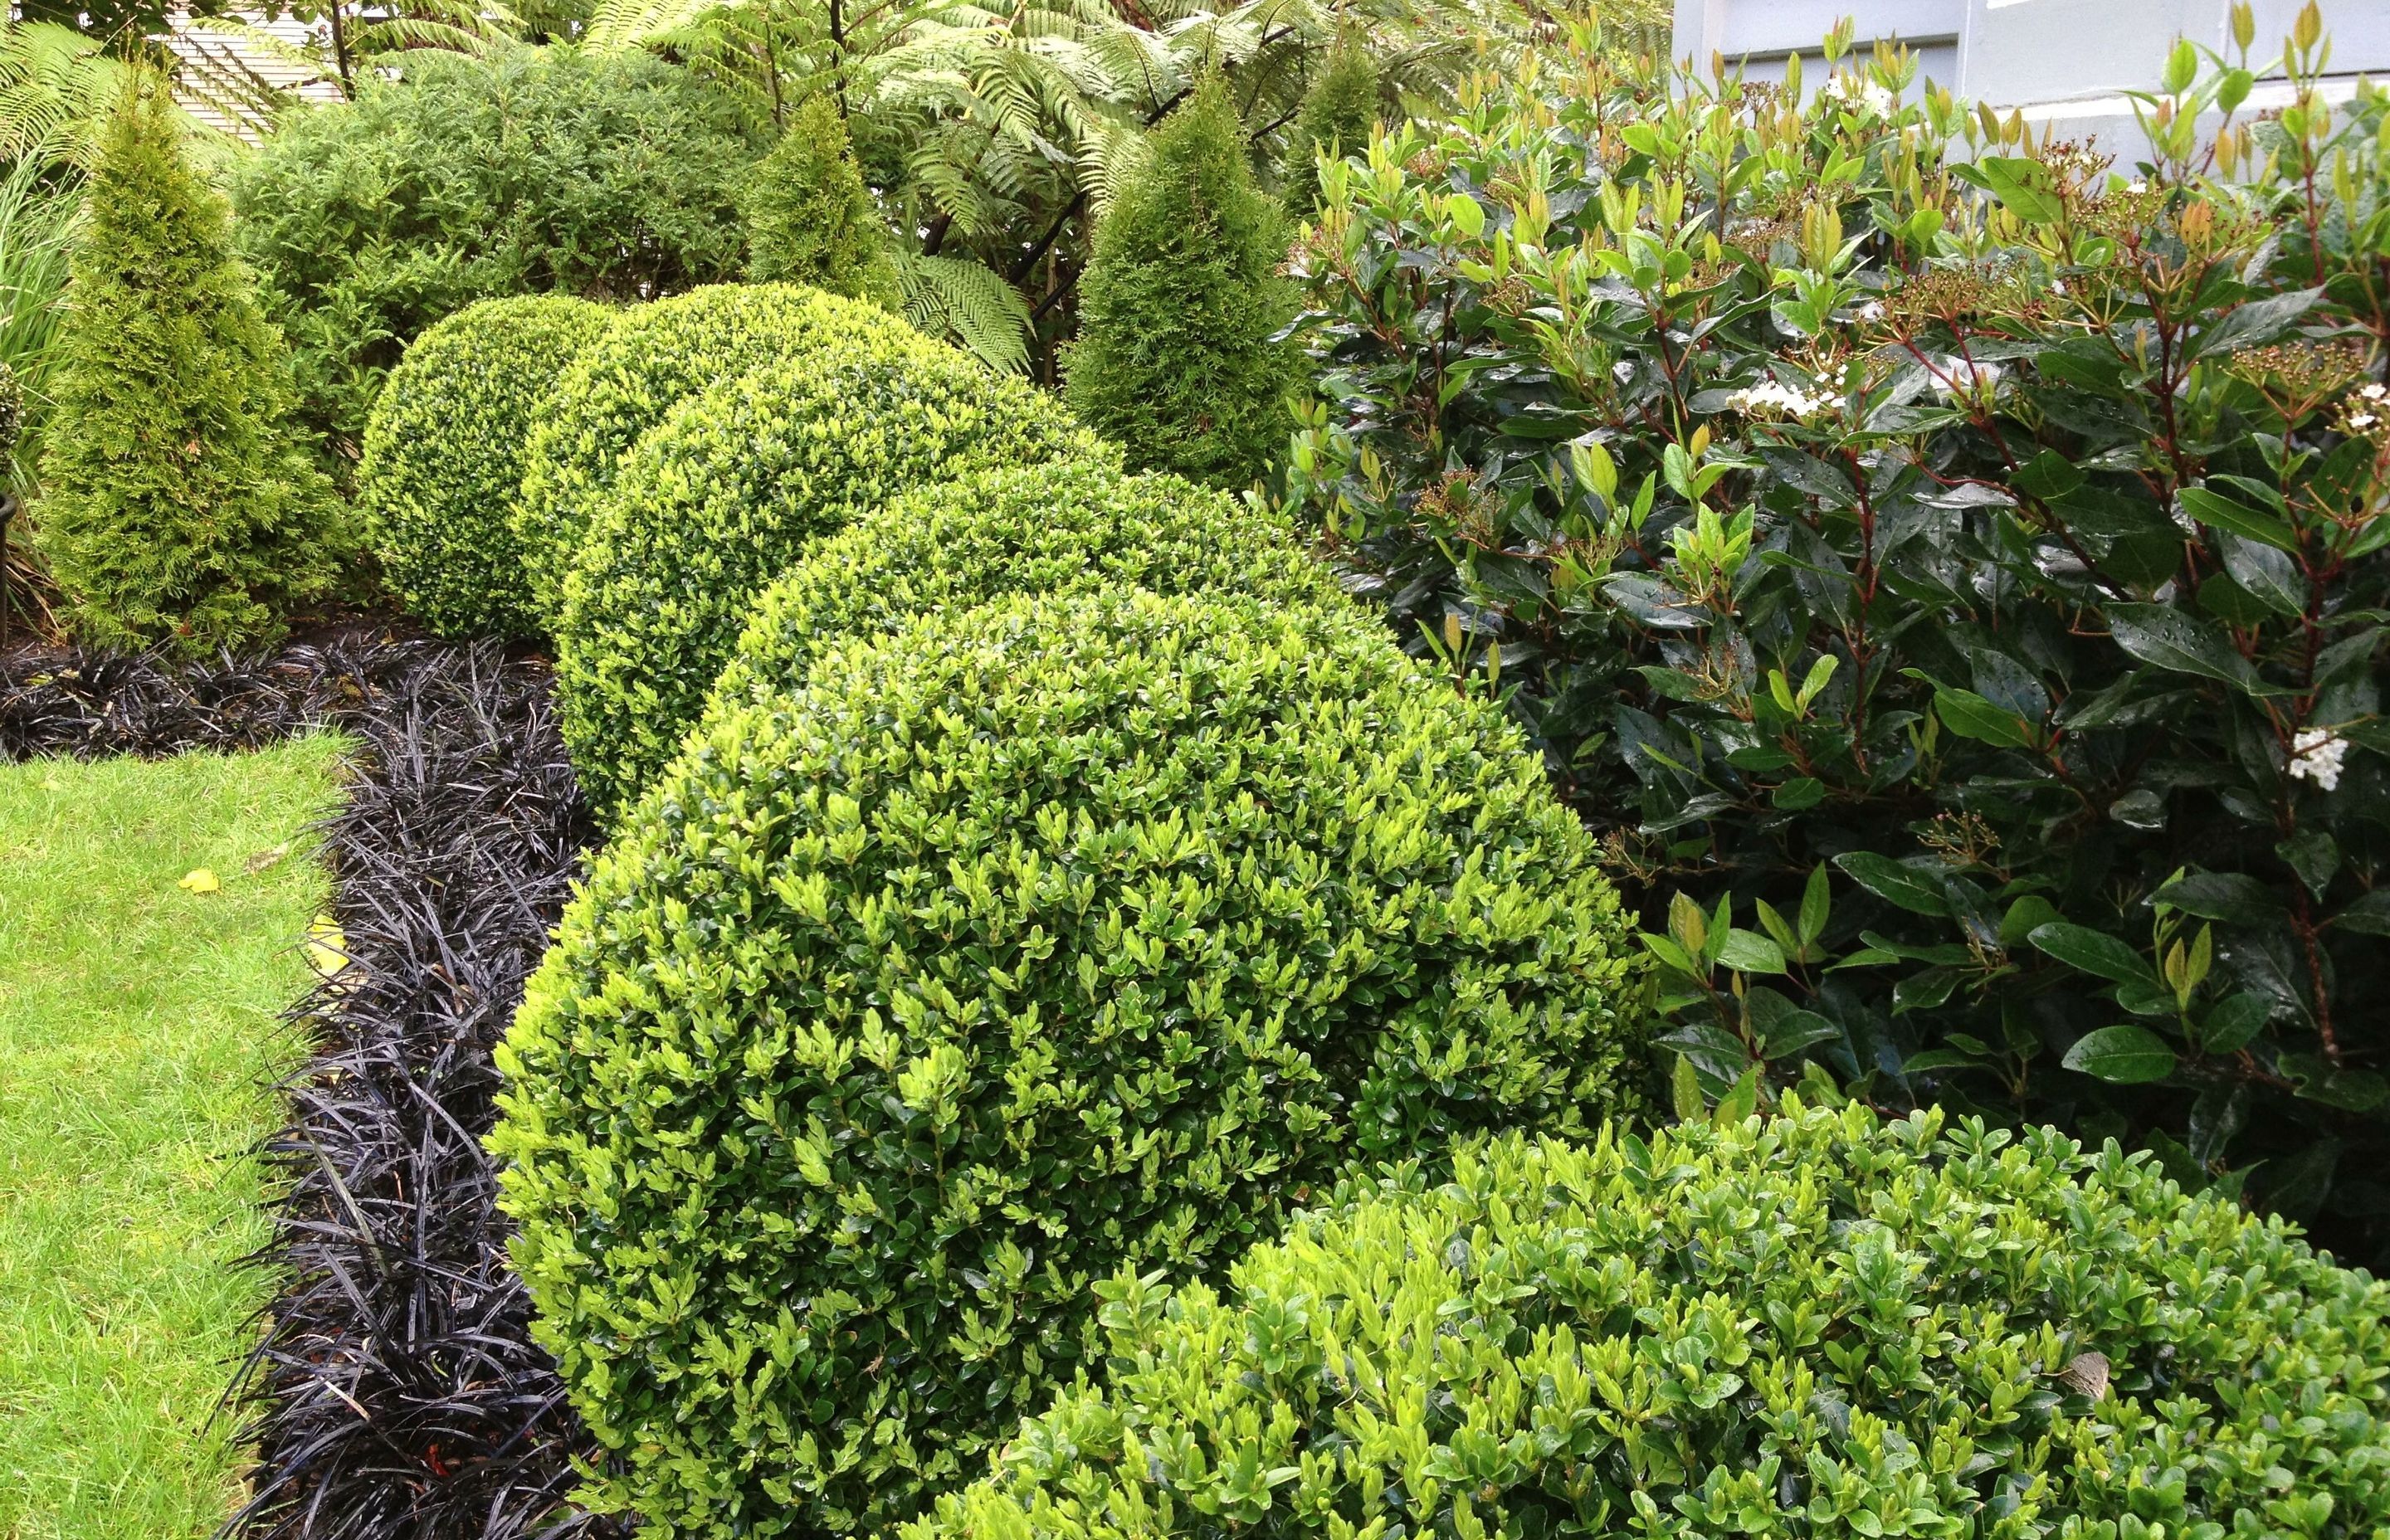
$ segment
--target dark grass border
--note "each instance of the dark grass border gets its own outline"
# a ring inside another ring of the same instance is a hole
[[[366,640],[292,648],[263,661],[186,667],[152,659],[28,653],[0,663],[0,760],[253,748],[323,725],[360,739],[346,805],[320,826],[349,962],[289,1013],[313,1055],[281,1087],[290,1121],[264,1149],[278,1181],[274,1239],[250,1262],[272,1274],[276,1292],[227,1399],[257,1452],[249,1502],[225,1528],[238,1540],[610,1540],[625,1530],[570,1506],[575,1461],[594,1454],[547,1355],[530,1341],[530,1302],[506,1265],[494,1170],[479,1141],[495,1118],[495,1050],[593,835],[550,712],[546,665],[485,646]]]

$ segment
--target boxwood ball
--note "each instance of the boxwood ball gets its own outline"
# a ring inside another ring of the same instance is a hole
[[[540,1333],[610,1460],[599,1495],[675,1534],[876,1532],[973,1475],[1017,1418],[1097,1362],[1095,1281],[1124,1266],[1207,1276],[1358,1161],[1413,1156],[1433,1167],[1459,1137],[1514,1125],[1578,1134],[1628,1102],[1630,931],[1587,837],[1502,711],[1426,675],[1361,613],[1127,594],[998,600],[824,655],[795,696],[732,712],[693,741],[598,856],[502,1048],[503,1119],[492,1137]]]

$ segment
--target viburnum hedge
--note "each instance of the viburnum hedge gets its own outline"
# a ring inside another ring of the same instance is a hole
[[[1332,574],[1304,550],[1291,523],[1170,474],[1129,475],[1108,459],[1069,458],[1044,465],[990,469],[927,486],[867,513],[838,533],[817,543],[757,600],[707,710],[715,713],[781,696],[803,684],[812,660],[852,638],[890,636],[923,614],[983,603],[1004,595],[1087,593],[1139,588],[1166,596],[1250,596],[1272,604],[1345,602]]]
[[[615,1458],[593,1476],[593,1500],[683,1536],[877,1533],[980,1470],[989,1447],[1100,1352],[1089,1282],[1124,1265],[1188,1277],[1212,1273],[1357,1161],[1404,1155],[1436,1168],[1456,1137],[1502,1126],[1578,1133],[1626,1104],[1641,1054],[1624,1035],[1631,939],[1584,828],[1554,798],[1511,723],[1421,673],[1356,609],[1164,598],[1131,591],[954,609],[816,659],[802,692],[726,716],[691,744],[600,853],[501,1051],[506,1207],[520,1226],[514,1257],[582,1416]]]
[[[701,711],[760,592],[801,556],[808,543],[910,488],[982,465],[1042,462],[1066,453],[1102,453],[1050,397],[1018,378],[997,377],[959,351],[932,340],[866,302],[822,298],[853,322],[836,344],[790,354],[688,399],[627,453],[597,508],[564,584],[557,636],[559,722],[586,791],[603,817],[619,815],[669,760]]]
[[[588,344],[604,333],[618,313],[576,298],[543,295],[482,301],[433,326],[415,341],[383,385],[366,424],[357,494],[387,580],[411,610],[443,636],[529,635],[540,633],[513,519],[527,438],[551,404],[559,378]]]
[[[520,487],[513,519],[534,607],[549,626],[555,622],[563,582],[597,506],[611,484],[623,455],[685,399],[766,363],[869,337],[898,335],[909,328],[877,308],[792,284],[723,284],[624,311],[607,335],[588,347],[562,379],[526,446]]]
[[[2046,1126],[2009,1133],[1929,1112],[1888,1123],[1863,1110],[1800,1109],[1785,1116],[1604,1136],[1588,1148],[1510,1136],[1459,1155],[1448,1184],[1414,1170],[1353,1187],[1240,1261],[1217,1290],[1124,1269],[1098,1289],[1109,1353],[1102,1386],[1074,1385],[1010,1439],[990,1477],[901,1531],[903,1540],[1094,1540],[1117,1536],[1510,1535],[1808,1536],[2255,1536],[2360,1540],[2390,1521],[2390,1395],[2384,1387],[2390,1290],[2215,1196],[2187,1197],[2148,1157],[2086,1149]]]
[[[2390,107],[2373,87],[2333,106],[2317,84],[2325,47],[2311,6],[2284,55],[2293,105],[2252,118],[2245,7],[2231,61],[2177,47],[2151,112],[2152,160],[2130,170],[1923,89],[1908,57],[1840,58],[1821,89],[1622,74],[1592,35],[1441,123],[1413,122],[1330,171],[1305,269],[1323,386],[1287,481],[1423,656],[1508,692],[1565,789],[1635,877],[1671,981],[1672,1039],[1712,1090],[1816,1059],[1882,1100],[1927,1099],[2147,1144],[2184,1180],[2247,1190],[2364,1258],[2390,1257],[2390,1094],[2379,1059],[2390,913],[2390,727],[2380,716],[2390,600]]]

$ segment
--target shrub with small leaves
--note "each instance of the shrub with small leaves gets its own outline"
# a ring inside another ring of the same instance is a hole
[[[1088,1283],[1124,1265],[1207,1275],[1359,1160],[1439,1153],[1463,1133],[1510,1125],[1574,1132],[1619,1107],[1628,1057],[1612,1004],[1629,984],[1628,935],[1590,845],[1498,711],[1434,684],[1355,610],[1128,594],[1002,599],[824,655],[797,696],[732,713],[690,745],[597,861],[501,1051],[506,1206],[520,1226],[514,1256],[584,1418],[614,1455],[594,1496],[681,1536],[874,1533],[978,1471],[991,1444],[1099,1352]]]
[[[825,94],[810,97],[796,109],[775,148],[750,173],[739,200],[747,235],[749,276],[766,281],[798,282],[893,306],[900,301],[900,285],[882,219],[851,151],[847,127],[831,97]]]
[[[1304,221],[1314,213],[1319,196],[1318,159],[1324,156],[1331,160],[1365,153],[1379,119],[1381,78],[1367,34],[1356,29],[1340,32],[1317,76],[1305,90],[1287,148],[1284,175],[1284,199],[1290,217]]]
[[[187,654],[270,645],[283,634],[289,612],[330,591],[349,551],[349,526],[292,426],[288,357],[232,248],[227,209],[189,158],[168,83],[145,71],[131,75],[100,135],[99,159],[87,186],[52,364],[34,536],[81,640],[122,650],[161,646]]]
[[[624,312],[607,334],[591,344],[563,376],[529,440],[513,521],[535,611],[553,625],[565,571],[571,567],[598,501],[611,484],[622,456],[686,398],[775,359],[842,345],[861,329],[884,330],[903,324],[872,309],[792,284],[716,285]]]
[[[1286,255],[1286,224],[1275,201],[1254,186],[1245,131],[1223,81],[1212,76],[1154,131],[1146,159],[1097,225],[1092,258],[1081,288],[1081,336],[1066,355],[1066,394],[1083,421],[1124,445],[1132,467],[1168,470],[1219,486],[1245,486],[1264,472],[1293,426],[1283,401],[1299,381],[1300,355],[1279,334],[1295,314],[1295,295],[1279,271]]]
[[[290,340],[305,424],[345,468],[357,448],[376,392],[408,344],[432,324],[478,300],[535,291],[619,302],[668,296],[738,275],[744,245],[735,194],[765,145],[748,104],[700,66],[671,64],[642,50],[504,46],[470,57],[434,45],[382,54],[390,67],[362,70],[354,100],[289,111],[255,153],[234,158],[228,172],[242,253],[259,276],[269,315]]]
[[[852,320],[837,346],[784,358],[687,400],[625,456],[566,578],[557,636],[559,722],[592,803],[605,817],[619,814],[670,759],[710,696],[757,596],[803,555],[807,544],[910,488],[982,465],[1040,462],[1068,452],[1102,453],[1051,399],[1019,379],[995,377],[962,353],[928,339],[867,303],[821,298]]]
[[[431,327],[413,344],[379,395],[366,427],[357,490],[387,581],[414,612],[443,636],[529,635],[539,632],[512,515],[533,421],[549,409],[556,380],[588,344],[606,331],[616,312],[564,295],[482,301]]]
[[[2390,1521],[2389,1290],[2216,1197],[2188,1197],[2147,1157],[2084,1148],[2046,1126],[2011,1134],[1927,1112],[1890,1123],[1859,1108],[1804,1110],[1794,1097],[1786,1117],[1689,1124],[1643,1141],[1613,1131],[1587,1149],[1512,1136],[1458,1157],[1453,1181],[1437,1187],[1416,1170],[1353,1187],[1238,1264],[1219,1293],[1124,1270],[1099,1288],[1110,1356],[1104,1389],[1077,1385],[1012,1438],[991,1476],[903,1531],[904,1540],[1095,1540],[1095,1536],[1574,1535],[1833,1537],[2365,1537]]]
[[[1346,602],[1333,576],[1304,549],[1293,528],[1273,511],[1256,510],[1167,474],[1127,475],[1107,460],[1073,458],[1034,467],[997,468],[924,487],[867,513],[839,533],[820,541],[758,600],[708,710],[716,713],[778,696],[803,684],[812,659],[851,638],[890,636],[921,615],[1016,594],[1104,592],[1129,588],[1191,597],[1251,596],[1271,604]]]

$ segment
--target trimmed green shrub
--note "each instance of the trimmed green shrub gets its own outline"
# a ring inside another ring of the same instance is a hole
[[[812,659],[851,638],[890,636],[922,614],[976,605],[1005,595],[1117,591],[1133,587],[1166,596],[1217,597],[1246,594],[1271,604],[1344,602],[1338,583],[1301,545],[1296,530],[1274,511],[1258,511],[1170,475],[1128,476],[1107,461],[1067,459],[1047,465],[996,468],[921,488],[863,515],[842,532],[820,540],[758,599],[708,709],[712,714],[775,698],[803,685]]]
[[[418,340],[387,381],[367,424],[358,492],[387,580],[413,611],[443,636],[529,635],[539,631],[512,515],[533,423],[546,411],[559,375],[616,317],[608,308],[563,296],[523,296],[481,302],[433,326]]]
[[[817,94],[798,107],[775,148],[752,173],[740,200],[748,238],[748,274],[756,280],[798,282],[893,306],[901,298],[896,272],[880,216],[851,151],[846,125],[830,96]]]
[[[1463,1132],[1511,1124],[1575,1132],[1619,1105],[1626,1053],[1611,1004],[1628,980],[1628,937],[1583,826],[1561,808],[1499,710],[1433,682],[1357,611],[1128,594],[1001,599],[823,656],[796,697],[732,713],[690,745],[597,861],[501,1051],[505,1207],[521,1226],[514,1254],[577,1406],[615,1459],[596,1479],[598,1498],[686,1536],[875,1532],[983,1467],[988,1447],[1099,1351],[1088,1282],[1124,1265],[1203,1275],[1364,1158],[1435,1154]]]
[[[736,195],[766,141],[733,98],[687,70],[638,52],[606,55],[547,46],[508,50],[485,58],[425,48],[400,54],[397,79],[368,71],[355,101],[300,111],[233,170],[241,250],[259,276],[268,311],[291,340],[307,425],[342,454],[354,454],[383,378],[426,327],[481,298],[548,291],[614,302],[657,298],[739,276],[744,249]]]
[[[165,84],[138,73],[103,132],[99,162],[91,178],[49,384],[53,405],[45,447],[36,540],[83,639],[117,648],[165,645],[184,653],[271,643],[289,608],[328,591],[346,552],[329,491],[290,430],[285,354],[230,247],[225,206],[184,159],[182,133]]]
[[[807,543],[910,488],[983,465],[1041,461],[1101,449],[1047,396],[1021,379],[993,376],[973,360],[865,305],[844,301],[844,309],[875,324],[851,327],[838,348],[781,360],[689,399],[627,455],[567,577],[557,635],[559,722],[585,789],[602,818],[619,814],[668,762],[701,712],[760,593],[802,556]]]
[[[904,1530],[904,1540],[1073,1540],[1082,1536],[1502,1535],[2061,1537],[2369,1536],[2390,1520],[2390,1437],[2384,1425],[2390,1290],[2221,1200],[2186,1197],[2152,1161],[2030,1125],[2018,1136],[1929,1112],[1885,1123],[1865,1110],[1802,1110],[1784,1117],[1603,1137],[1588,1149],[1511,1136],[1458,1159],[1452,1182],[1433,1187],[1419,1171],[1343,1193],[1237,1264],[1222,1294],[1122,1272],[1099,1289],[1111,1359],[1106,1388],[1075,1387],[1019,1431],[990,1477]]]
[[[1304,92],[1288,146],[1285,165],[1285,203],[1293,219],[1308,219],[1319,200],[1318,158],[1339,159],[1365,152],[1379,120],[1381,83],[1377,61],[1364,32],[1341,31],[1320,71]]]
[[[1253,184],[1240,122],[1222,83],[1213,76],[1153,133],[1147,160],[1098,225],[1093,257],[1081,286],[1081,336],[1067,355],[1066,394],[1073,409],[1091,428],[1124,445],[1131,467],[1168,470],[1220,487],[1248,485],[1282,452],[1293,424],[1283,399],[1298,384],[1301,355],[1291,341],[1275,339],[1295,314],[1295,295],[1279,271],[1287,255],[1285,224],[1279,207]]]
[[[843,345],[858,335],[894,335],[904,324],[877,310],[798,285],[718,285],[624,312],[604,336],[590,343],[560,380],[526,447],[522,478],[512,518],[535,614],[551,626],[561,604],[563,584],[598,505],[610,487],[623,456],[687,398],[771,361]]]

